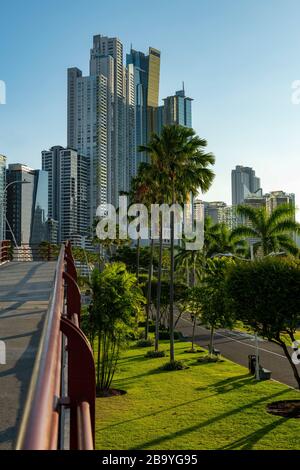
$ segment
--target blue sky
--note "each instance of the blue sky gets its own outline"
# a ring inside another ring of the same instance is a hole
[[[146,51],[149,45],[162,50],[160,98],[174,93],[184,80],[187,94],[193,98],[193,125],[200,136],[207,138],[209,149],[216,154],[216,179],[205,199],[231,201],[230,170],[237,164],[252,166],[260,177],[265,191],[282,189],[296,194],[296,201],[300,206],[300,107],[291,103],[291,85],[294,80],[300,80],[300,2],[296,0],[157,0],[146,1],[127,0],[108,2],[97,0],[16,0],[12,2],[1,2],[0,19],[0,80],[5,80],[7,87],[7,104],[0,107],[0,153],[7,155],[9,162],[21,162],[40,168],[40,151],[56,144],[66,145],[66,71],[68,66],[77,66],[87,73],[89,54],[93,33],[120,37],[127,52],[132,42],[134,48]]]

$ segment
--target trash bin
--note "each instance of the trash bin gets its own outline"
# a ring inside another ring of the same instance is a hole
[[[255,375],[256,371],[256,355],[248,355],[248,367],[250,374]],[[258,360],[259,362],[259,357]]]

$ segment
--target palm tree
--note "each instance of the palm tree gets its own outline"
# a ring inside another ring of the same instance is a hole
[[[230,230],[228,226],[224,223],[220,223],[212,224],[209,217],[205,222],[205,232],[204,241],[206,256],[209,257],[217,253],[231,253],[236,254],[240,256],[245,256],[248,250],[246,241],[243,236],[238,233]]]
[[[282,250],[289,254],[297,256],[299,254],[299,250],[291,235],[293,233],[300,231],[300,224],[295,221],[295,209],[292,205],[286,204],[282,204],[274,209],[270,214],[265,207],[259,208],[255,208],[245,205],[238,206],[237,210],[239,215],[243,216],[251,224],[240,226],[233,230],[233,236],[238,236],[246,238],[251,238],[257,240],[254,244],[254,252],[256,255],[260,248],[264,257],[272,252],[276,252]]]
[[[203,252],[199,250],[191,250],[187,249],[187,245],[188,241],[183,236],[182,245],[177,248],[177,252],[175,256],[175,271],[179,268],[184,268],[186,271],[186,283],[188,287],[194,287],[196,282],[196,274],[200,278],[201,262],[203,258]]]
[[[154,168],[148,163],[141,163],[138,170],[137,176],[132,180],[130,194],[132,202],[144,203],[149,209],[150,204],[156,202],[158,192],[157,181],[156,183]],[[151,237],[150,250],[150,257],[148,274],[147,293],[146,314],[145,337],[147,340],[149,331],[149,321],[151,301],[151,291],[153,267],[154,243],[154,239]],[[139,278],[140,242],[140,238],[138,238],[137,243],[137,278]]]
[[[165,202],[171,202],[171,204],[186,202],[189,194],[196,196],[200,188],[203,193],[208,190],[214,178],[214,174],[209,166],[214,164],[215,159],[213,154],[204,152],[207,142],[196,135],[194,130],[178,125],[172,125],[170,126],[164,126],[160,136],[153,134],[148,145],[141,148],[148,154],[158,170],[158,177],[163,185],[165,193]],[[170,361],[174,362],[175,358],[174,351],[174,270],[175,266],[174,253],[174,212],[171,211],[170,263],[170,299],[169,318],[170,340]]]

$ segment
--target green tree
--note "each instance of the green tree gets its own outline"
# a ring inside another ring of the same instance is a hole
[[[210,328],[210,337],[209,350],[212,355],[214,348],[214,334],[216,329],[221,328],[232,328],[235,321],[231,311],[227,308],[225,292],[226,294],[226,275],[228,267],[236,263],[232,258],[224,258],[208,259],[205,275],[200,285],[190,290],[189,298],[195,312],[198,310],[202,323]]]
[[[158,201],[159,187],[156,177],[154,166],[148,163],[141,163],[138,170],[137,176],[132,180],[130,193],[132,202],[141,203],[145,205],[150,211],[150,205]],[[148,269],[148,283],[147,296],[146,313],[145,336],[146,340],[148,338],[149,328],[149,321],[151,301],[151,291],[153,267],[154,247],[154,238],[151,236],[150,247],[150,257]],[[139,279],[140,259],[140,236],[137,241],[137,276]]]
[[[237,318],[245,323],[259,335],[280,346],[288,360],[292,369],[299,388],[300,388],[300,380],[297,368],[293,362],[285,340],[287,335],[291,342],[295,341],[295,334],[300,322],[300,265],[298,260],[269,257],[258,259],[251,263],[238,263],[229,270],[226,286],[228,303],[230,309]]]
[[[184,269],[186,274],[186,282],[187,286],[191,287],[196,285],[196,276],[200,277],[203,265],[203,254],[202,250],[188,249],[188,242],[190,242],[183,237],[182,245],[177,247],[175,258],[175,270]]]
[[[207,191],[211,185],[214,175],[210,167],[215,161],[213,154],[204,152],[207,145],[206,140],[202,139],[196,135],[194,130],[182,126],[174,125],[169,126],[164,126],[160,136],[153,134],[148,145],[142,148],[150,157],[151,161],[157,169],[157,176],[159,179],[160,187],[163,188],[165,195],[164,201],[172,204],[186,202],[189,194],[196,196],[200,188],[202,192]],[[175,362],[174,349],[174,273],[175,269],[174,250],[174,212],[171,210],[170,264],[170,300],[169,317],[170,339],[170,361]]]
[[[116,368],[119,357],[120,348],[125,346],[127,337],[137,325],[145,301],[135,275],[130,273],[126,270],[126,266],[122,263],[107,264],[102,272],[96,269],[92,272],[92,284],[93,298],[89,313],[89,337],[97,339],[95,350],[96,352],[96,377],[97,391],[101,393],[108,393]]]
[[[206,256],[209,257],[215,254],[220,253],[231,253],[240,256],[246,255],[248,251],[248,247],[243,235],[242,235],[235,231],[231,231],[225,223],[220,223],[212,224],[211,218],[206,218],[205,223],[205,241],[204,243]]]
[[[295,221],[295,208],[291,205],[287,204],[283,204],[275,208],[271,214],[264,208],[255,208],[245,205],[238,206],[237,211],[250,225],[240,226],[233,230],[233,236],[238,236],[246,238],[253,238],[257,240],[254,246],[254,253],[258,254],[259,248],[264,256],[272,252],[283,250],[287,253],[297,256],[299,252],[298,248],[292,237],[291,233],[299,232],[300,228],[300,224]]]

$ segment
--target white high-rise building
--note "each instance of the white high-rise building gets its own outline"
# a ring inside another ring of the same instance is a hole
[[[106,203],[108,198],[108,160],[109,154],[108,137],[110,128],[109,123],[107,78],[103,75],[83,77],[81,72],[77,69],[68,69],[68,147],[78,151],[79,154],[87,157],[90,161],[89,170],[88,206],[89,214],[89,224],[91,224],[95,216],[98,205]]]
[[[59,242],[76,239],[80,236],[86,236],[88,229],[88,199],[89,159],[81,155],[76,151],[72,149],[59,146],[54,146],[48,151],[42,151],[42,169],[48,172],[49,189],[48,196],[48,217],[53,221],[57,222],[58,232],[57,238]]]
[[[124,67],[123,62],[123,46],[120,39],[97,35],[93,39],[93,46],[90,52],[90,67],[88,76],[83,76],[81,71],[75,67],[68,70],[68,147],[75,149],[82,155],[88,157],[90,161],[89,194],[89,223],[91,224],[96,214],[96,210],[99,205],[108,202],[118,206],[118,197],[121,191],[128,191],[132,174],[132,167],[136,149],[135,136],[135,104],[134,71],[132,66]]]

